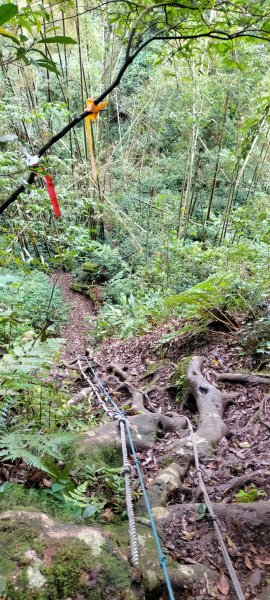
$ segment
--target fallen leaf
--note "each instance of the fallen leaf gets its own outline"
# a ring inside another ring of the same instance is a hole
[[[268,556],[262,556],[260,557],[259,555],[258,560],[264,565],[270,565],[270,557]]]
[[[49,480],[45,478],[42,481],[43,486],[49,488],[51,488],[52,482]]]
[[[257,558],[255,558],[254,561],[255,565],[260,568],[262,568],[262,564],[260,560]]]
[[[253,587],[257,587],[260,583],[261,581],[262,573],[259,568],[256,568],[251,574],[249,578],[249,582]]]
[[[183,530],[181,534],[181,538],[184,539],[188,540],[192,540],[194,539],[196,534],[194,533],[196,532],[191,532]]]
[[[253,566],[252,568],[252,564],[248,555],[245,555],[244,557],[244,561],[247,568],[251,570],[252,570]]]
[[[230,589],[230,585],[229,580],[226,575],[222,572],[221,572],[216,583],[216,585],[219,591],[224,595],[228,595]]]
[[[238,442],[239,447],[242,448],[250,448],[250,446],[251,446],[249,442],[245,441],[243,442]]]
[[[228,536],[226,536],[226,539],[229,546],[229,547],[233,548],[231,547],[235,547],[235,545],[232,539]]]
[[[109,522],[110,522],[114,519],[114,515],[113,511],[109,508],[108,508],[104,510],[102,514],[103,518],[107,520]]]
[[[167,542],[166,545],[167,548],[173,550],[175,550],[175,545],[171,542]]]

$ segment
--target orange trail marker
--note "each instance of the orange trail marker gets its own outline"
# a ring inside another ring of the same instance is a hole
[[[100,104],[96,105],[93,99],[86,99],[86,110],[90,112],[89,116],[85,118],[85,124],[88,141],[90,160],[92,168],[94,183],[97,179],[97,171],[94,154],[93,147],[93,142],[91,132],[91,121],[96,120],[98,116],[100,111],[107,105],[107,101],[101,102]]]

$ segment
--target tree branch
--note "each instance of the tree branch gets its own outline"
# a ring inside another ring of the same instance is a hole
[[[169,7],[179,9],[198,11],[197,7],[181,4],[174,2],[162,2],[148,6],[142,11],[131,30],[127,44],[125,60],[115,79],[94,102],[98,104],[114,90],[119,84],[125,72],[129,66],[143,49],[154,41],[187,40],[197,39],[205,37],[228,41],[240,37],[253,37],[269,41],[269,37],[265,38],[260,34],[264,29],[247,32],[247,28],[232,34],[211,28],[211,30],[194,34],[181,34],[169,35],[169,32],[176,27],[168,29],[168,35],[164,35],[166,30],[160,31],[158,35],[154,35],[143,42],[131,54],[132,45],[138,28],[144,18],[152,11],[161,8]],[[39,159],[58,141],[62,138],[81,121],[91,114],[89,111],[85,111],[72,120],[62,129],[48,140],[37,153]],[[33,168],[26,182],[21,184],[0,206],[0,215],[18,198],[18,196],[26,190],[28,186],[34,183],[35,178],[38,173]],[[128,4],[139,6],[130,0],[123,0]],[[108,0],[105,5],[117,0]]]

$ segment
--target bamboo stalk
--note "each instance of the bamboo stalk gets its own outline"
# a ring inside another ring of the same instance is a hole
[[[206,217],[206,222],[209,221],[211,211],[216,187],[217,180],[217,176],[219,168],[220,159],[225,130],[226,121],[230,95],[230,90],[228,89],[225,99],[225,101],[222,119],[221,128],[218,146],[217,155],[215,163],[214,172],[209,200]]]

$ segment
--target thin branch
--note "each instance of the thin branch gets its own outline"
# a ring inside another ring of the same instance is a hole
[[[212,29],[207,32],[202,32],[194,34],[187,34],[163,35],[163,30],[160,35],[155,35],[149,38],[139,45],[133,53],[131,53],[132,44],[138,28],[144,18],[152,11],[160,8],[171,7],[190,10],[197,11],[197,7],[169,2],[160,2],[162,3],[153,4],[144,9],[132,28],[127,45],[125,60],[115,79],[108,87],[94,102],[98,104],[114,90],[119,84],[125,72],[129,66],[143,49],[150,44],[155,41],[187,40],[198,39],[205,37],[220,40],[228,41],[240,37],[253,37],[264,40],[269,41],[269,36],[266,38],[258,34],[263,30],[254,30],[249,33],[245,29],[232,34],[223,31]],[[46,152],[50,148],[63,137],[80,122],[90,115],[89,111],[85,111],[72,120],[62,129],[48,140],[37,153],[40,159]],[[0,215],[19,197],[34,181],[37,173],[34,168],[28,177],[27,182],[20,185],[3,203],[0,207]],[[131,5],[136,5],[129,0],[122,0]],[[108,0],[104,5],[117,1],[115,0]]]

